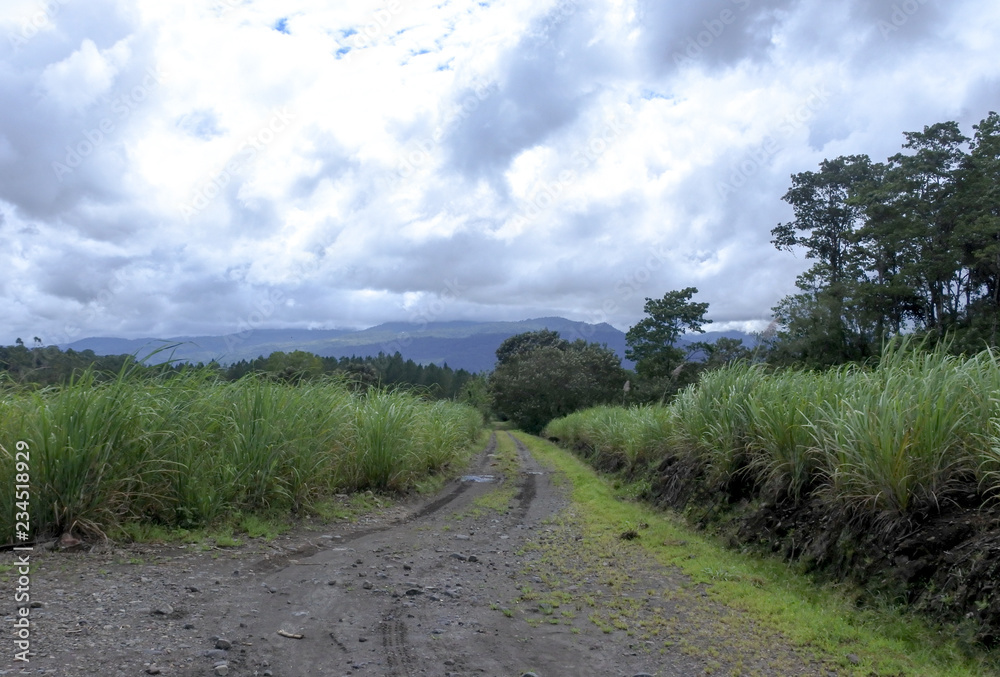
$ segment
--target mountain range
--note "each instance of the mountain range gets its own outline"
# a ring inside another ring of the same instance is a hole
[[[108,337],[85,338],[59,347],[77,351],[90,350],[99,355],[131,354],[154,364],[172,360],[193,363],[215,361],[225,364],[267,356],[274,352],[306,351],[325,357],[361,357],[400,352],[403,357],[422,364],[434,363],[472,372],[492,371],[496,360],[495,351],[506,338],[524,332],[548,329],[571,341],[578,339],[604,344],[621,356],[626,367],[634,366],[625,357],[625,333],[606,323],[590,324],[557,317],[546,317],[513,322],[486,322],[458,321],[417,324],[404,322],[386,323],[362,330],[259,329],[221,336],[192,336],[128,339]],[[753,338],[741,332],[708,332],[691,336],[689,340],[712,341],[720,337],[741,338],[749,346]]]

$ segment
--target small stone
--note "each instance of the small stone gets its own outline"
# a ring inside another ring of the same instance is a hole
[[[29,606],[31,607],[29,608],[44,608],[44,603],[39,601],[31,601]]]
[[[436,628],[431,631],[431,634],[438,635],[444,634],[445,630],[438,628]]]
[[[190,623],[185,623],[183,627],[183,629],[190,630],[190,629],[194,629],[194,624]]]
[[[410,588],[405,591],[405,595],[409,596],[413,596],[420,595],[424,594],[422,590],[415,588]]]
[[[225,650],[217,649],[206,650],[203,654],[206,658],[221,659],[226,658],[227,654]]]
[[[526,672],[521,675],[521,677],[538,677],[537,673],[531,672]]]
[[[229,671],[228,665],[223,664],[223,665],[216,666],[214,670],[214,674],[221,676],[228,675]]]
[[[461,561],[465,561],[469,558],[459,553],[451,553],[450,557]]]
[[[455,536],[456,541],[457,540],[461,540],[465,541],[470,540],[471,537],[467,535],[461,534],[459,534]]]
[[[156,675],[161,674],[161,669],[155,664],[150,664],[148,668],[146,669],[146,673],[152,675]]]
[[[366,580],[363,583],[362,587],[367,590],[373,589],[373,585],[370,581]]]
[[[654,677],[651,674],[642,672],[643,673],[637,673],[632,677]]]
[[[367,638],[363,637],[359,637],[359,640],[357,640],[361,643],[367,642]]]
[[[82,545],[83,541],[73,536],[68,531],[59,538],[58,545],[59,548],[65,550],[72,549]]]
[[[168,604],[163,604],[153,609],[152,612],[153,615],[171,615],[174,611],[173,607]]]
[[[854,665],[857,665],[861,663],[860,659],[856,654],[852,653],[847,655],[847,659]]]
[[[404,564],[402,568],[404,569],[402,570],[408,571],[412,570],[412,566],[408,564]]]
[[[221,650],[227,650],[231,649],[232,645],[231,641],[223,638],[218,638],[215,644],[215,648]]]
[[[472,555],[468,556],[468,561],[471,563],[475,563],[479,561],[477,557],[475,555]]]

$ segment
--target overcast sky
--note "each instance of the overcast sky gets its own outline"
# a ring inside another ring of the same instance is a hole
[[[386,0],[48,0],[3,0],[0,21],[0,344],[39,336],[47,344],[96,335],[128,337],[227,334],[255,327],[364,327],[392,320],[514,320],[553,315],[626,328],[642,317],[643,298],[694,285],[718,328],[760,327],[809,262],[770,245],[770,229],[792,216],[782,197],[793,173],[816,169],[822,159],[863,152],[881,161],[900,150],[904,132],[955,119],[966,133],[1000,103],[1000,5],[992,0]]]

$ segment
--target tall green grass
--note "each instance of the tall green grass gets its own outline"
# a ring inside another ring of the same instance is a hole
[[[864,509],[894,513],[933,509],[947,499],[975,494],[984,497],[1000,494],[1000,363],[991,351],[964,358],[949,355],[944,345],[929,352],[904,344],[886,351],[878,364],[870,368],[847,367],[822,373],[792,370],[772,372],[763,367],[743,363],[710,372],[666,406],[629,409],[602,407],[577,413],[550,423],[546,433],[569,445],[584,444],[602,454],[646,462],[668,455],[687,455],[703,465],[711,481],[724,482],[738,475],[772,497],[798,499],[819,489],[834,499]]]
[[[8,478],[0,487],[0,538],[9,543],[14,535],[14,449],[18,439],[31,445],[31,523],[36,532],[76,531],[95,534],[117,531],[127,521],[143,521],[186,527],[207,524],[231,512],[302,511],[333,492],[363,489],[405,490],[426,474],[441,472],[461,458],[477,438],[482,426],[481,416],[469,407],[448,402],[431,403],[404,391],[374,391],[358,395],[338,380],[293,385],[251,376],[235,383],[218,382],[205,371],[192,370],[176,376],[141,381],[124,372],[114,379],[99,382],[90,371],[69,385],[26,394],[6,385],[0,392],[0,476]]]

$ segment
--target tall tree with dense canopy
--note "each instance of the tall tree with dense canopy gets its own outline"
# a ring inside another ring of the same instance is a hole
[[[781,329],[772,354],[818,366],[863,359],[877,352],[886,338],[905,333],[925,334],[934,342],[947,339],[955,351],[977,351],[1000,341],[1000,117],[993,111],[975,127],[973,140],[963,135],[956,121],[928,125],[920,132],[906,132],[902,151],[881,164],[871,163],[866,156],[851,156],[821,163],[820,171],[797,174],[785,198],[795,209],[795,220],[772,230],[774,245],[782,250],[803,247],[817,262],[796,281],[801,293],[784,298],[773,310]]]
[[[852,302],[865,278],[855,234],[865,216],[865,207],[852,200],[861,187],[871,185],[880,171],[865,154],[823,160],[817,172],[803,172],[792,176],[792,186],[782,198],[792,206],[795,219],[772,229],[772,243],[779,249],[790,251],[797,247],[804,248],[806,257],[817,261],[795,281],[801,293],[783,300],[774,310],[776,318],[785,329],[787,337],[798,343],[798,352],[809,361],[836,362],[860,358],[870,354],[873,341],[871,319]]]
[[[692,297],[699,291],[694,287],[667,292],[662,299],[646,298],[644,306],[645,317],[627,331],[626,336],[627,349],[626,357],[636,363],[636,371],[641,377],[667,377],[685,362],[686,352],[677,345],[678,340],[684,333],[691,332],[705,333],[701,326],[712,321],[705,318],[709,303],[692,302]]]
[[[964,342],[973,350],[985,344],[996,347],[998,339],[998,322],[1000,318],[1000,115],[992,111],[980,124],[974,126],[975,132],[969,153],[959,173],[959,183],[956,197],[958,212],[956,234],[961,246],[961,262],[968,268],[970,293],[967,299],[969,334]]]

